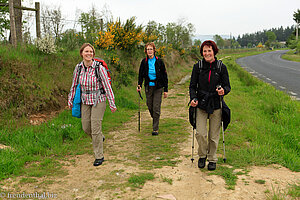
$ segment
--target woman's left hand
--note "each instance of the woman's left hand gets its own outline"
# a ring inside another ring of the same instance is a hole
[[[116,108],[112,108],[111,111],[113,113],[118,109]]]
[[[217,91],[219,96],[223,96],[224,94],[224,89],[221,87],[219,90],[217,87],[216,91]]]
[[[168,96],[168,92],[164,92],[164,98],[167,98]]]

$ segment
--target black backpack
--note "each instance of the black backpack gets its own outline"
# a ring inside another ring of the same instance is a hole
[[[223,64],[221,60],[217,60],[217,73],[220,74],[221,72],[221,68],[222,64]],[[203,69],[203,65],[202,60],[199,60],[198,63],[199,63],[199,67],[200,73],[201,73]]]
[[[189,121],[191,125],[195,130],[196,128],[196,107],[189,106]],[[217,60],[217,73],[220,74],[221,72],[222,61],[221,60]],[[199,67],[200,73],[201,73],[203,69],[203,65],[202,60],[199,60],[198,63],[199,63]],[[189,103],[188,106],[190,103],[189,101]]]

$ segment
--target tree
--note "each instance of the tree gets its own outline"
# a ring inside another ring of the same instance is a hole
[[[9,10],[9,5],[0,7],[0,37],[4,37],[4,34],[5,30],[9,30],[10,29]],[[22,42],[22,10],[14,8],[15,20],[15,24],[17,41],[20,42]],[[13,0],[13,2],[14,6],[18,6],[21,7],[21,0]],[[8,4],[8,0],[0,0],[0,3],[4,4]]]
[[[108,24],[108,23],[113,21],[113,17],[112,13],[109,8],[107,4],[105,3],[101,11],[101,16],[99,17],[103,18],[104,22],[104,24]],[[102,29],[101,31],[103,31]]]
[[[299,27],[300,23],[300,11],[298,8],[297,11],[294,12],[293,16],[293,20],[295,20],[295,21]]]
[[[145,33],[143,38],[143,42],[145,43],[152,42],[156,41],[159,37],[158,24],[154,21],[149,21],[145,29]]]
[[[194,41],[194,45],[197,46],[199,46],[200,49],[201,43],[202,43],[200,39],[195,39]]]
[[[4,34],[5,30],[8,30],[10,26],[10,22],[8,17],[9,15],[9,10],[8,6],[2,6],[4,7],[0,7],[0,37],[4,37]],[[8,3],[8,0],[0,0],[0,3]]]
[[[60,7],[59,7],[56,9],[50,9],[49,7],[45,7],[42,11],[41,15],[41,19],[43,31],[44,35],[53,35],[56,39],[56,40],[60,39],[63,29],[64,25],[63,18],[62,16]]]
[[[16,34],[17,40],[18,42],[22,42],[22,10],[20,9],[15,8],[14,10],[15,18],[15,22]],[[13,2],[14,6],[18,6],[21,7],[21,0],[13,0]]]
[[[269,30],[266,34],[267,36],[269,41],[272,42],[276,40],[276,36],[274,32],[270,31]]]
[[[81,15],[79,19],[80,25],[81,23],[82,32],[84,35],[87,41],[88,42],[93,43],[96,41],[98,32],[101,31],[101,26],[102,22],[101,21],[102,19],[99,13],[98,14],[96,10],[94,5],[91,10],[89,12],[85,13],[81,13]]]
[[[268,46],[268,48],[272,46],[272,43],[276,40],[276,36],[274,32],[270,31],[269,31],[265,33],[267,34],[266,35],[268,39],[266,43],[265,44],[267,48]]]
[[[163,36],[164,40],[163,42],[166,43],[171,44],[173,48],[178,50],[182,48],[185,48],[193,43],[191,38],[194,31],[195,30],[193,25],[190,23],[189,23],[186,25],[185,25],[181,22],[177,24],[173,22],[174,23],[168,23],[165,28],[161,27],[161,30],[166,31],[160,33],[165,35]]]
[[[61,21],[63,20],[60,8],[52,10],[50,21],[52,26],[52,29],[56,39],[59,39],[62,33],[63,28],[65,24]]]
[[[219,47],[219,48],[223,48],[225,43],[223,39],[220,35],[217,35],[213,36],[213,37],[216,43]]]

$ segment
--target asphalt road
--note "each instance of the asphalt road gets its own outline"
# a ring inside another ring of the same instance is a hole
[[[289,50],[281,50],[279,51],[274,51],[253,56],[250,56],[237,59],[236,62],[242,67],[254,76],[274,86],[278,89],[286,92],[293,98],[300,101],[300,63],[296,62],[288,61],[280,57]]]

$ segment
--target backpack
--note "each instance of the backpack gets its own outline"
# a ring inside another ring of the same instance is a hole
[[[223,64],[221,60],[217,60],[217,73],[220,74],[221,72],[221,68],[222,64]],[[199,65],[200,73],[201,73],[203,69],[203,65],[202,60],[200,60],[198,61]]]
[[[101,78],[98,76],[99,72],[99,65],[101,62],[101,64],[106,70],[108,77],[108,79],[111,86],[111,79],[112,81],[111,76],[111,72],[104,60],[100,58],[94,58],[94,60],[99,62],[100,63],[96,65],[96,69],[95,71],[97,79],[100,81],[99,79]]]
[[[95,61],[97,61],[96,64],[95,70],[95,74],[97,79],[100,84],[100,90],[101,94],[105,94],[105,90],[104,89],[101,81],[101,77],[99,75],[100,71],[99,73],[100,64],[105,68],[108,76],[108,80],[111,86],[112,82],[111,84],[111,72],[104,60],[103,60],[100,58],[94,58]],[[79,65],[78,70],[78,76],[80,75],[82,67],[83,66]]]
[[[195,107],[189,106],[189,121],[191,125],[195,130],[196,128],[196,111]],[[221,60],[217,60],[217,73],[220,74],[221,72],[222,61]],[[199,63],[199,67],[200,73],[201,73],[203,69],[203,65],[202,60],[199,60],[198,63]],[[188,106],[190,104],[189,102]]]

